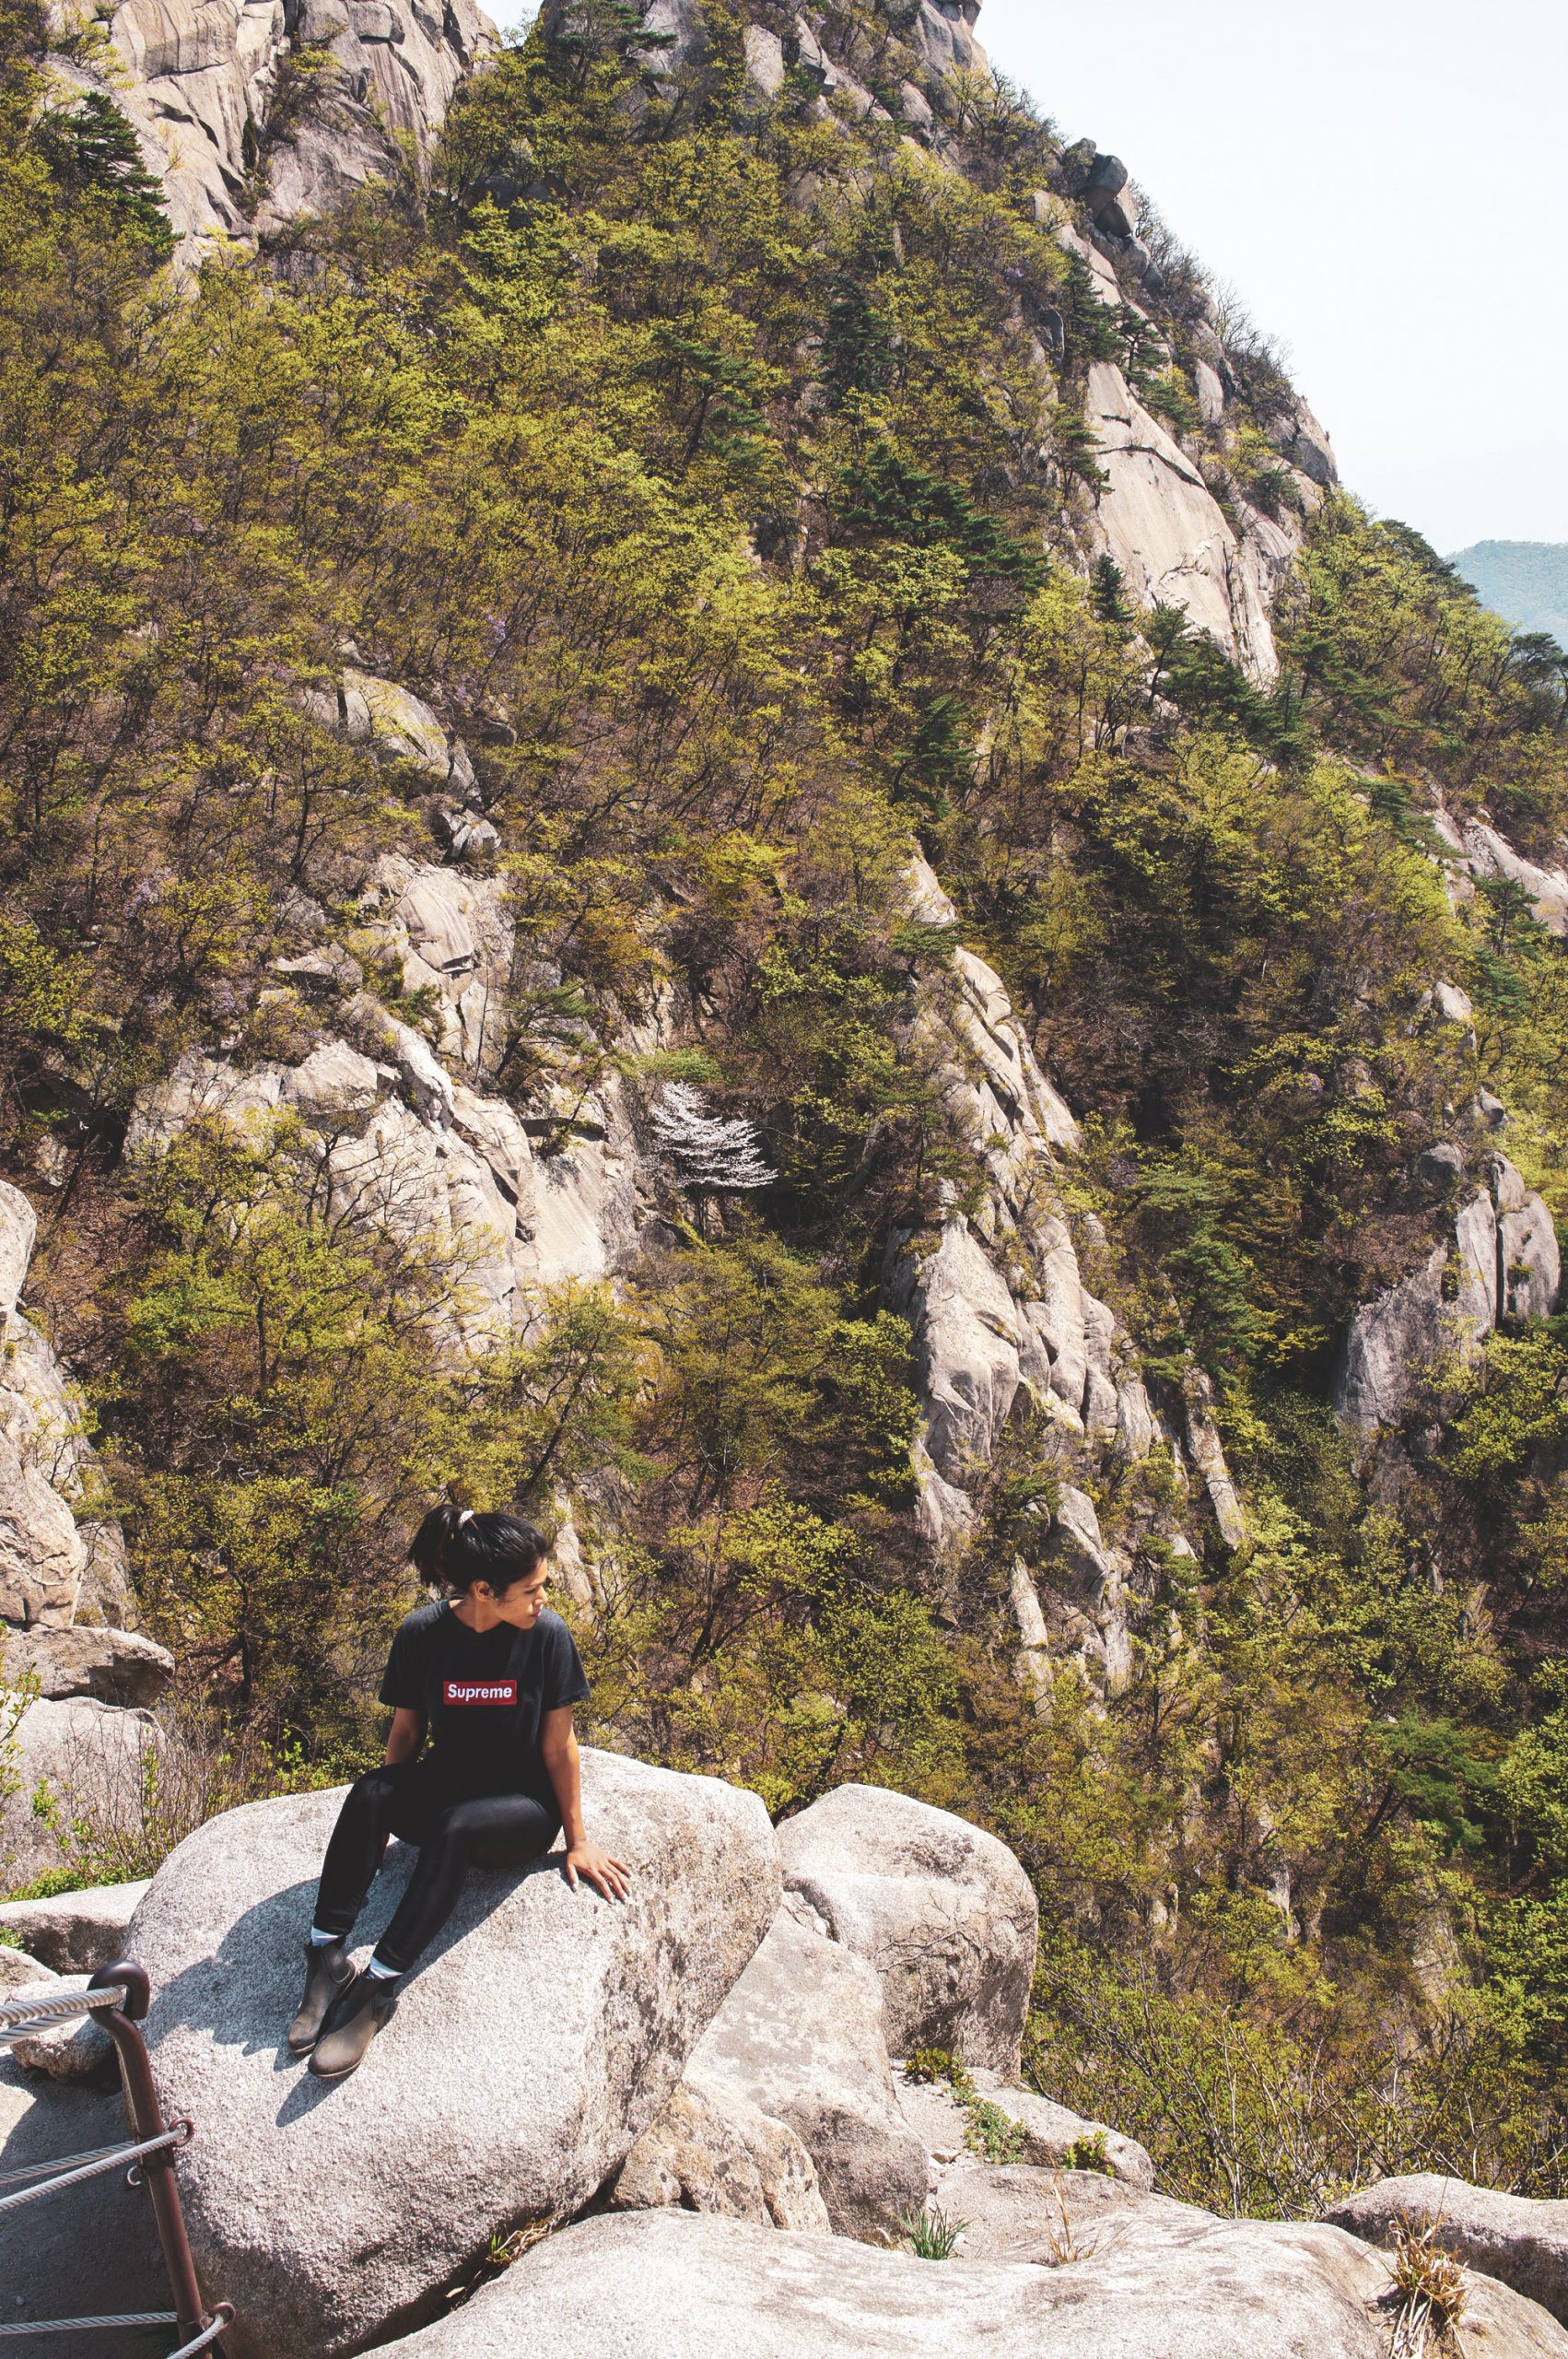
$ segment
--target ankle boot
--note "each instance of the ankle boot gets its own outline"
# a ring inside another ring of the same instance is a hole
[[[325,2017],[336,1999],[345,1991],[354,1978],[355,1970],[349,1960],[345,1940],[339,1939],[328,1943],[308,1943],[306,1949],[307,1970],[305,1989],[300,2007],[287,2034],[287,2045],[296,2056],[309,2055],[319,2038]]]
[[[310,2060],[310,2071],[324,2080],[338,2080],[352,2072],[361,2062],[373,2038],[397,2010],[396,1986],[362,1973],[334,2002]]]

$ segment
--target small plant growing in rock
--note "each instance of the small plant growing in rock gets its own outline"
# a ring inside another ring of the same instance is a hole
[[[930,2047],[917,2049],[905,2060],[904,2071],[907,2079],[916,2083],[931,2084],[941,2082],[948,2083],[960,2102],[971,2102],[976,2094],[973,2082],[965,2066],[947,2050]]]
[[[1438,2242],[1441,2220],[1401,2215],[1396,2224],[1391,2270],[1398,2303],[1388,2359],[1424,2359],[1424,2354],[1453,2347],[1455,2330],[1469,2299],[1463,2267],[1457,2256]]]
[[[968,2224],[965,2221],[950,2218],[937,2207],[929,2206],[920,2215],[907,2215],[900,2219],[900,2226],[915,2256],[929,2260],[943,2260],[952,2257]]]
[[[1063,2266],[1092,2258],[1094,2248],[1093,2240],[1081,2246],[1078,2242],[1067,2200],[1065,2185],[1059,2169],[1052,2173],[1052,2198],[1057,2216],[1055,2223],[1047,2221],[1047,2232],[1053,2257],[1053,2265]]]
[[[1069,2171],[1099,2173],[1107,2177],[1114,2176],[1114,2168],[1107,2155],[1105,2130],[1097,2130],[1091,2135],[1075,2140],[1062,2157],[1061,2167]]]
[[[968,2107],[969,2118],[965,2138],[970,2149],[988,2161],[999,2164],[1011,2164],[1022,2160],[1027,2146],[1027,2134],[1024,2125],[984,2098],[976,2098]]]

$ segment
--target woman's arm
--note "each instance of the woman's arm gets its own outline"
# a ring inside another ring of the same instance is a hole
[[[541,1731],[541,1752],[560,1811],[567,1848],[565,1871],[568,1883],[577,1889],[580,1872],[604,1897],[625,1897],[627,1889],[626,1867],[588,1840],[584,1825],[581,1796],[580,1759],[570,1705],[544,1713]]]
[[[426,1715],[411,1708],[399,1707],[395,1709],[386,1745],[385,1759],[386,1766],[395,1766],[413,1760],[417,1754],[424,1740],[427,1727]]]

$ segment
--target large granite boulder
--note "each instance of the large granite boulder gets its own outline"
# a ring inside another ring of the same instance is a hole
[[[75,1826],[85,1825],[91,1837],[133,1839],[142,1825],[146,1783],[145,1766],[148,1747],[167,1756],[172,1742],[146,1712],[115,1708],[85,1697],[61,1701],[32,1700],[22,1711],[14,1734],[14,1790],[0,1794],[0,1893],[28,1884],[69,1863]]]
[[[1385,2179],[1341,2201],[1328,2215],[1332,2222],[1366,2241],[1389,2248],[1401,2222],[1438,2222],[1440,2241],[1472,2268],[1514,2288],[1568,2324],[1568,2202],[1528,2199],[1433,2174],[1418,2174]]]
[[[145,1708],[155,1704],[170,1685],[176,1671],[173,1657],[158,1643],[140,1634],[110,1628],[75,1626],[63,1629],[41,1627],[6,1633],[0,1675],[13,1686],[27,1677],[36,1682],[38,1695],[52,1701],[90,1696],[105,1703]]]
[[[772,1831],[758,1798],[714,1779],[678,1776],[591,1751],[583,1759],[587,1815],[595,1837],[629,1864],[632,1895],[622,1905],[567,1885],[554,1860],[519,1874],[471,1874],[455,1917],[405,1986],[397,2013],[355,2077],[337,2086],[312,2079],[282,2044],[297,2000],[316,1879],[342,1793],[323,1792],[248,1805],[203,1825],[164,1862],[132,1922],[128,1947],[151,1974],[155,1996],[146,2031],[156,2076],[169,2105],[215,2127],[182,2157],[181,2179],[192,2239],[205,2278],[237,2303],[232,2359],[331,2359],[431,2314],[453,2278],[523,2220],[569,2215],[593,2196],[670,2097],[692,2050],[761,1941],[778,1902],[779,1880]],[[394,1907],[413,1855],[399,1848],[375,1888],[363,1931],[372,1940]]]
[[[884,2038],[894,2057],[922,2047],[941,2047],[970,2064],[1009,2074],[1017,2071],[1036,1961],[1038,1910],[1033,1888],[1016,1858],[998,1838],[955,1815],[890,1790],[852,1784],[838,1788],[778,1830],[790,1908],[815,1929],[868,1960],[881,1979]]]
[[[150,1886],[146,1880],[113,1885],[89,1887],[36,1899],[0,1904],[0,1936],[9,1936],[55,1974],[90,1973],[124,1958],[131,1917]]]
[[[1057,2265],[956,2258],[940,2265],[837,2238],[779,2235],[748,2223],[666,2210],[586,2222],[545,2241],[439,2324],[389,2348],[405,2359],[536,2359],[559,2352],[577,2359],[1387,2359],[1394,2319],[1383,2256],[1329,2226],[1223,2221],[1145,2197],[1069,2247]],[[1568,2337],[1547,2314],[1506,2289],[1472,2279],[1466,2348],[1492,2359],[1568,2359]]]
[[[882,1989],[872,1967],[848,1951],[781,1913],[696,2051],[693,2064],[704,2085],[726,2088],[794,2131],[811,2157],[833,2227],[837,2235],[884,2243],[896,2238],[902,2218],[924,2203],[929,2177],[928,2153],[898,2107],[883,2040]]]

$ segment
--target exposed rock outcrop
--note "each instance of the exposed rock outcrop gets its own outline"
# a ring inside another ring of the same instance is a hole
[[[692,2049],[751,1957],[777,1909],[780,1881],[772,1834],[760,1802],[731,1787],[592,1751],[583,1760],[587,1810],[597,1837],[630,1867],[631,1897],[621,1905],[568,1887],[554,1861],[518,1876],[471,1874],[451,1927],[409,1982],[367,2069],[329,2090],[287,2059],[280,2036],[295,2004],[315,1879],[342,1794],[329,1791],[246,1806],[203,1825],[163,1864],[133,1919],[129,1946],[154,1979],[147,2034],[156,2075],[170,2107],[224,2126],[181,2158],[181,2189],[204,2275],[236,2301],[235,2359],[332,2359],[437,2309],[448,2279],[524,2219],[569,2215],[594,2194],[667,2103]],[[378,1884],[367,1939],[380,1930],[402,1886],[395,1858]]]
[[[1532,2200],[1433,2174],[1419,2174],[1385,2179],[1343,2200],[1327,2215],[1335,2224],[1371,2243],[1391,2248],[1401,2221],[1420,2227],[1435,2221],[1440,2243],[1475,2270],[1511,2287],[1568,2325],[1568,2202]]]
[[[459,81],[496,42],[494,27],[471,0],[448,0],[438,13],[414,0],[124,0],[108,18],[115,66],[99,76],[59,64],[63,81],[109,88],[135,126],[147,167],[158,178],[171,225],[192,260],[221,232],[244,238],[299,214],[319,211],[368,181],[397,170],[396,140],[405,137],[421,155],[439,127]],[[76,15],[70,0],[56,0],[62,16]]]
[[[1093,1690],[1113,1696],[1125,1693],[1131,1676],[1132,1654],[1126,1608],[1128,1563],[1122,1553],[1106,1547],[1093,1500],[1077,1485],[1064,1485],[1052,1517],[1042,1566],[1033,1579],[1021,1564],[1014,1579],[1014,1602],[1025,1647],[1034,1639],[1034,1622],[1021,1586],[1026,1584],[1046,1631],[1051,1654],[1060,1660],[1076,1661]]]
[[[172,1667],[164,1651],[109,1624],[135,1618],[122,1533],[103,1514],[101,1477],[86,1431],[81,1401],[43,1335],[20,1310],[37,1234],[37,1216],[28,1198],[11,1184],[0,1181],[0,1679],[13,1685],[30,1672],[46,1698],[83,1696],[139,1704],[149,1702]],[[95,1625],[91,1635],[73,1625]]]
[[[860,1958],[782,1913],[736,1984],[696,2050],[693,2061],[703,2085],[732,2090],[763,2113],[788,2125],[811,2156],[831,2224],[838,2236],[885,2243],[897,2238],[900,2219],[924,2203],[928,2174],[927,2151],[903,2117],[895,2093],[883,2036],[881,1985],[873,1969]]]
[[[44,1898],[0,1904],[0,1933],[11,1936],[50,1970],[58,1974],[90,1973],[124,1958],[131,1916],[149,1887],[146,1880],[116,1885],[88,1887]]]
[[[921,2047],[942,2048],[968,2063],[1009,2074],[1016,2071],[1034,1978],[1038,1907],[1027,1876],[1007,1846],[969,1822],[895,1792],[850,1783],[837,1789],[778,1829],[789,1907],[801,1920],[869,1961],[881,1981],[883,2036],[889,2054],[902,2057]]]
[[[0,1621],[62,1630],[70,1625],[87,1562],[86,1551],[67,1506],[35,1466],[24,1461],[6,1434],[0,1434]]]
[[[474,1091],[454,1077],[424,1037],[363,993],[345,1011],[361,1035],[382,1052],[373,1059],[339,1039],[325,1042],[297,1068],[267,1063],[242,1071],[193,1050],[165,1081],[140,1094],[126,1142],[131,1155],[154,1154],[193,1121],[218,1119],[240,1127],[292,1112],[323,1142],[334,1212],[457,1250],[463,1265],[456,1330],[474,1343],[527,1324],[540,1292],[563,1279],[599,1279],[622,1263],[635,1247],[639,1171],[637,1148],[618,1075],[581,1100],[573,1125],[544,1122],[539,1145],[509,1102]]]
[[[1058,1158],[1079,1144],[1078,1124],[1037,1063],[1000,976],[972,952],[954,949],[952,1004],[926,1007],[918,1028],[919,1048],[938,1066],[950,1115],[985,1170],[988,1189],[977,1214],[952,1213],[934,1241],[895,1238],[887,1277],[888,1298],[911,1322],[921,1364],[925,1449],[931,1466],[922,1484],[922,1528],[939,1547],[962,1539],[971,1516],[965,1487],[987,1463],[1021,1393],[1069,1431],[1112,1442],[1121,1426],[1123,1393],[1132,1404],[1143,1392],[1114,1315],[1086,1289],[1060,1195]],[[957,926],[957,911],[929,867],[919,860],[908,873],[907,907],[922,924]],[[1150,1421],[1132,1454],[1144,1454],[1153,1431]]]
[[[752,2104],[731,2083],[710,2079],[692,2066],[660,2116],[638,2139],[606,2191],[612,2210],[645,2210],[669,2205],[739,2218],[787,2230],[828,2233],[831,2224],[810,2154],[792,2128]]]
[[[1554,1226],[1545,1201],[1527,1188],[1517,1169],[1502,1155],[1486,1157],[1485,1185],[1464,1196],[1453,1220],[1451,1241],[1434,1246],[1416,1271],[1355,1313],[1348,1331],[1335,1383],[1334,1402],[1340,1414],[1362,1434],[1398,1426],[1426,1374],[1445,1357],[1473,1363],[1486,1336],[1501,1326],[1548,1315],[1555,1308],[1561,1286],[1561,1262]]]
[[[1270,618],[1273,599],[1300,546],[1300,535],[1255,510],[1245,511],[1245,533],[1239,539],[1194,462],[1138,399],[1117,364],[1099,360],[1090,367],[1085,413],[1098,445],[1099,463],[1107,479],[1095,511],[1105,544],[1138,604],[1177,606],[1257,680],[1270,681],[1279,671]]]
[[[1498,875],[1519,886],[1529,895],[1535,918],[1550,932],[1560,937],[1568,934],[1568,875],[1562,869],[1547,870],[1519,854],[1493,827],[1480,818],[1466,822],[1459,837],[1471,873],[1477,879]]]

